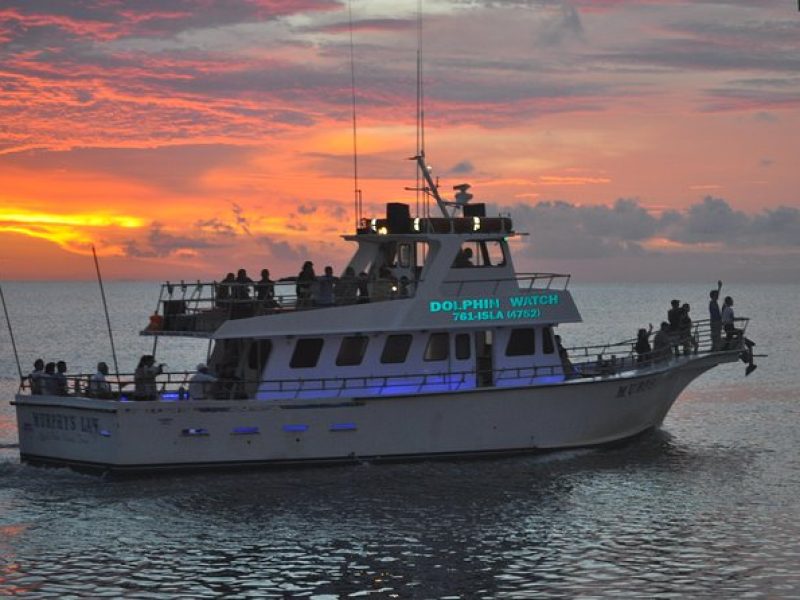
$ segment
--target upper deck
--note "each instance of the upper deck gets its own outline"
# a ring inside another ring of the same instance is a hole
[[[372,331],[403,331],[432,329],[457,329],[520,324],[555,324],[582,320],[568,289],[569,275],[546,273],[516,273],[508,242],[516,234],[509,216],[486,217],[484,204],[462,206],[463,217],[411,218],[407,204],[389,203],[385,219],[361,219],[355,234],[342,237],[358,245],[353,257],[336,278],[295,276],[264,284],[257,282],[200,282],[163,285],[158,308],[150,326],[141,333],[148,335],[182,335],[222,339]]]

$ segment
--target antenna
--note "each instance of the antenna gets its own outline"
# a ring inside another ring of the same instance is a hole
[[[119,371],[112,330],[109,315],[104,288],[95,247],[92,243],[92,251],[102,299],[107,324],[115,370],[119,379]]]
[[[422,43],[423,39],[422,34],[422,0],[418,0],[417,5],[417,31],[416,82],[416,156],[421,158],[424,164],[425,149],[424,128],[424,101],[423,82],[422,59]],[[420,179],[420,173],[418,169],[416,170],[416,209],[418,217],[420,213],[420,194],[422,187]],[[425,198],[425,216],[430,216],[427,207],[427,195]]]
[[[354,198],[355,225],[357,230],[362,216],[362,201],[361,190],[359,189],[358,170],[357,129],[356,94],[353,31],[352,4],[351,0],[348,0],[348,4],[350,55],[351,83],[352,111],[353,149]]]
[[[2,302],[3,309],[9,333],[13,351],[17,366],[20,379],[20,385],[22,385],[24,379],[15,341],[11,324],[4,296],[2,290],[2,286],[0,286],[0,299]]]

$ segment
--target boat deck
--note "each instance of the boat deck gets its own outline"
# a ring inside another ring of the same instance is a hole
[[[657,371],[704,355],[725,354],[735,358],[742,350],[742,339],[724,340],[722,349],[713,350],[709,320],[694,322],[691,340],[674,340],[674,346],[665,353],[640,356],[634,351],[635,340],[625,340],[618,343],[567,348],[570,362],[554,366],[532,366],[483,370],[409,373],[398,375],[383,375],[367,374],[356,377],[316,377],[260,380],[218,379],[207,395],[210,399],[225,400],[242,399],[277,400],[341,398],[406,395],[498,388],[525,387],[612,377],[634,377],[648,372]],[[193,372],[167,372],[158,377],[158,396],[152,400],[171,401],[188,399],[188,386]],[[140,400],[134,395],[134,377],[130,372],[107,377],[113,391],[106,399],[126,401]],[[67,376],[71,397],[93,397],[88,392],[89,374],[72,374]],[[736,319],[739,329],[746,329],[749,319]],[[21,392],[29,391],[28,382],[22,381]]]

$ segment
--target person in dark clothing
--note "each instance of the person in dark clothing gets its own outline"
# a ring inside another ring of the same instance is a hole
[[[710,291],[709,311],[711,342],[711,352],[720,350],[722,345],[721,341],[722,323],[721,312],[718,300],[723,281],[719,280],[717,289]]]
[[[358,300],[358,304],[368,303],[370,302],[369,285],[369,281],[368,274],[362,271],[358,276],[357,280]]]
[[[218,307],[223,307],[227,308],[231,305],[229,301],[233,295],[232,290],[232,286],[235,285],[235,275],[230,271],[221,282],[216,285],[216,303]]]
[[[689,315],[690,310],[690,306],[688,303],[684,303],[681,308],[679,331],[680,341],[683,347],[683,351],[684,355],[689,355],[691,350],[697,351],[697,343],[692,334],[692,321]]]
[[[746,375],[750,375],[757,367],[754,363],[753,347],[756,345],[753,341],[744,336],[744,332],[742,329],[735,327],[735,315],[733,309],[734,302],[732,296],[727,296],[724,300],[722,311],[722,321],[724,329],[726,333],[726,339],[723,346],[725,350],[729,349],[734,342],[738,344],[740,339],[743,342],[744,348],[740,355],[741,360],[748,364],[746,371]]]
[[[28,376],[32,396],[33,395],[43,395],[43,381],[45,364],[42,358],[37,358],[34,363],[34,369]]]
[[[675,355],[679,357],[680,328],[681,324],[682,312],[680,301],[674,298],[671,302],[671,307],[668,311],[667,318],[672,349]]]
[[[652,323],[650,324],[648,329],[640,328],[637,333],[637,340],[634,349],[637,354],[637,363],[648,365],[652,358],[652,349],[649,339],[653,329]]]
[[[274,282],[270,278],[270,271],[267,269],[262,269],[261,274],[261,278],[254,286],[257,299],[262,308],[273,308],[275,305],[274,297],[275,287]]]
[[[665,321],[661,323],[659,331],[655,334],[653,342],[653,358],[655,362],[661,362],[669,359],[671,352],[671,337],[669,329],[669,323]]]
[[[298,275],[296,282],[297,308],[307,308],[312,306],[312,289],[313,285],[316,281],[316,276],[313,267],[312,261],[306,261],[303,265],[301,271]]]
[[[65,361],[59,361],[56,363],[55,384],[56,395],[65,396],[69,395],[68,383],[66,375],[67,367]]]

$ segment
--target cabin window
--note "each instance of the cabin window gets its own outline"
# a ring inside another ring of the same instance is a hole
[[[272,345],[270,340],[258,340],[251,343],[248,354],[248,368],[252,370],[257,370],[262,373],[270,354]]]
[[[535,329],[531,328],[525,328],[521,329],[516,329],[512,330],[507,344],[506,351],[506,356],[522,356],[535,354]]]
[[[499,241],[480,241],[480,257],[479,264],[482,266],[505,266],[506,260],[503,244]]]
[[[311,368],[316,366],[320,355],[323,344],[323,338],[304,338],[297,341],[290,363],[290,368]]]
[[[471,356],[470,334],[462,333],[455,336],[455,354],[457,360],[468,360]]]
[[[381,363],[387,364],[392,363],[401,363],[405,362],[413,337],[409,334],[400,334],[396,335],[388,335],[381,357]]]
[[[342,340],[336,360],[336,366],[353,366],[361,364],[368,344],[368,338],[365,336],[348,336]]]
[[[551,327],[544,327],[542,330],[542,340],[543,352],[546,354],[552,354],[555,352],[555,348],[553,335],[553,331]]]
[[[452,267],[455,268],[468,268],[476,265],[475,261],[477,257],[476,258],[474,247],[473,249],[474,244],[470,243],[464,243],[461,247],[453,262]]]
[[[434,333],[430,335],[427,346],[425,350],[424,357],[424,361],[434,361],[447,360],[449,353],[449,337],[448,333]]]
[[[407,243],[401,243],[398,248],[398,266],[402,268],[408,268],[414,266],[412,263],[413,257],[412,248],[411,244]]]

